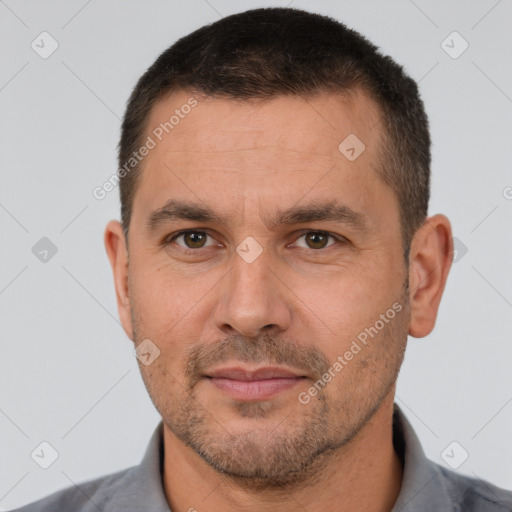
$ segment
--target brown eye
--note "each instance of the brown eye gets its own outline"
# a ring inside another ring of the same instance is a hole
[[[192,248],[200,248],[204,246],[206,239],[206,234],[202,232],[190,232],[183,234],[183,238],[187,247]]]
[[[313,249],[318,250],[326,248],[335,243],[335,237],[327,233],[319,231],[311,231],[306,233],[299,237],[295,243],[297,246],[307,249]]]
[[[177,245],[185,249],[198,249],[205,248],[212,245],[215,245],[215,242],[210,235],[205,232],[201,231],[184,231],[174,235],[167,243],[169,244],[174,242]]]
[[[312,232],[305,235],[306,242],[310,248],[315,249],[321,249],[327,246],[329,235],[322,233],[316,232]]]

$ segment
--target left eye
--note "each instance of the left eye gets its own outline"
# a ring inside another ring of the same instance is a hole
[[[213,243],[207,244],[206,243],[208,237],[211,238],[208,234],[202,231],[189,231],[179,233],[170,239],[169,242],[172,242],[182,238],[184,244],[177,243],[184,248],[193,249],[198,249],[216,244],[214,240]]]
[[[335,240],[334,236],[324,232],[312,231],[304,234],[300,236],[297,240],[304,239],[305,241],[305,245],[298,245],[308,249],[322,249],[331,246],[335,242],[328,244],[329,239]]]

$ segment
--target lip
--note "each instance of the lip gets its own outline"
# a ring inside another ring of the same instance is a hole
[[[205,375],[206,379],[210,382],[218,389],[229,394],[234,399],[246,401],[254,401],[267,399],[273,396],[283,392],[295,386],[304,380],[305,376],[288,369],[276,367],[263,367],[255,369],[249,369],[238,366],[236,367],[226,367],[217,369],[210,371]]]
[[[277,367],[262,367],[255,369],[250,369],[237,366],[235,367],[227,367],[215,369],[207,373],[206,376],[212,378],[220,378],[244,381],[254,381],[258,380],[296,378],[305,376],[288,369]]]

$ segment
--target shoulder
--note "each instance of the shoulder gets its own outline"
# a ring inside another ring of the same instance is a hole
[[[512,491],[507,490],[496,486],[487,481],[466,476],[447,469],[437,464],[438,469],[442,476],[443,484],[451,497],[454,505],[458,505],[457,511],[466,512],[512,512]]]
[[[40,500],[13,511],[11,512],[68,512],[71,510],[74,512],[98,512],[98,510],[107,511],[109,504],[121,490],[125,490],[129,486],[134,467],[106,476],[68,487]]]

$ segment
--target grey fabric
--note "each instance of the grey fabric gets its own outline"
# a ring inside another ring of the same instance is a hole
[[[396,450],[404,461],[404,476],[399,496],[391,512],[512,512],[512,492],[497,487],[487,482],[458,474],[428,460],[412,427],[397,404],[394,404],[393,439]],[[162,423],[160,423],[153,435],[145,455],[140,465],[120,472],[63,490],[35,503],[26,506],[13,512],[170,512],[162,487],[161,472],[163,456]]]

